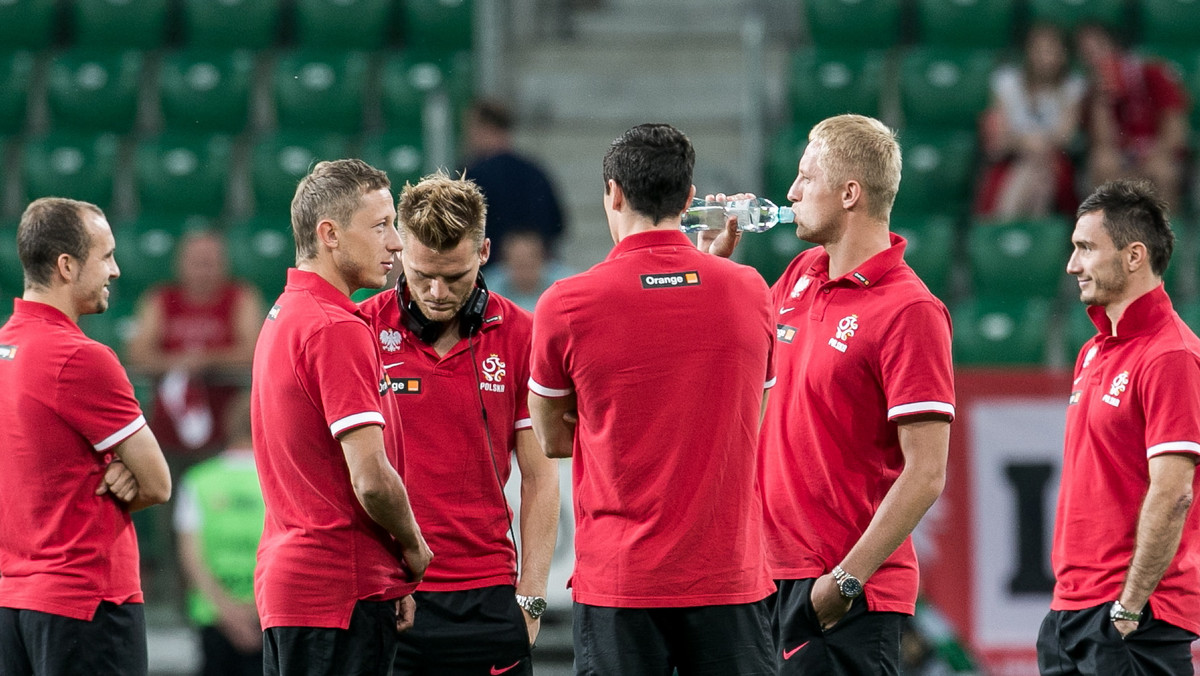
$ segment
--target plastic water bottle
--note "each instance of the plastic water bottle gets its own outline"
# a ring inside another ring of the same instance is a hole
[[[767,231],[779,223],[794,223],[794,213],[790,207],[779,207],[769,200],[764,198],[745,199],[725,202],[707,201],[701,198],[694,198],[690,207],[682,214],[681,229],[688,233],[706,230],[723,230],[727,215],[737,215],[739,231],[759,233]]]

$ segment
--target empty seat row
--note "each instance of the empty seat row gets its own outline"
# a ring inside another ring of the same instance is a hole
[[[1097,22],[1116,28],[1142,42],[1158,45],[1192,45],[1200,29],[1200,14],[1193,0],[972,0],[968,3],[961,0],[806,0],[803,4],[808,35],[812,43],[823,46],[851,48],[885,48],[900,44],[907,11],[912,12],[916,27],[915,41],[921,44],[981,48],[999,48],[1013,44],[1018,20],[1042,21],[1055,24],[1069,30],[1087,22]]]
[[[0,46],[41,49],[56,43],[61,7],[66,6],[72,44],[89,47],[154,49],[174,42],[171,38],[177,25],[182,44],[198,47],[229,48],[264,48],[281,43],[281,35],[293,35],[295,44],[310,47],[373,50],[390,43],[394,27],[399,26],[401,43],[410,47],[449,50],[471,49],[473,8],[472,0],[139,0],[133,3],[126,0],[24,0],[0,3]]]
[[[60,52],[49,58],[45,92],[51,127],[93,131],[127,132],[138,126],[139,99],[144,93],[157,99],[157,108],[166,129],[239,133],[253,117],[256,63],[262,56],[248,50],[174,50],[148,63],[146,53],[132,50],[112,51],[79,49]],[[444,91],[457,106],[465,106],[472,93],[471,58],[469,53],[435,54],[406,50],[386,52],[376,59],[367,53],[314,50],[285,50],[269,61],[264,86],[269,88],[276,120],[281,128],[355,133],[363,129],[369,104],[379,103],[378,114],[385,126],[419,125],[427,95]],[[19,132],[27,126],[30,91],[42,91],[34,85],[34,59],[30,52],[0,52],[0,134]]]

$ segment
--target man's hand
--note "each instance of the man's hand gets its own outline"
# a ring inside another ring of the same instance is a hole
[[[417,548],[402,548],[403,559],[409,582],[420,582],[433,558],[434,554],[428,546],[423,537],[418,534],[419,544]]]
[[[1123,639],[1138,628],[1139,624],[1137,621],[1127,620],[1118,620],[1113,622],[1114,626]]]
[[[822,630],[827,630],[831,628],[844,617],[851,607],[852,601],[842,596],[839,588],[831,573],[827,573],[814,581],[811,593],[811,601],[819,623]]]
[[[524,617],[531,647],[535,642],[540,630],[540,619],[535,619],[530,616],[528,612],[522,609],[522,613]]]
[[[253,653],[262,650],[263,639],[261,624],[255,606],[251,603],[238,603],[221,609],[218,619],[218,624],[222,632],[240,653]]]
[[[729,258],[733,253],[741,237],[741,232],[737,227],[737,218],[733,214],[726,217],[724,229],[719,232],[711,231],[701,231],[697,233],[697,248],[701,251],[722,257]],[[705,201],[719,203],[747,199],[755,199],[753,193],[739,193],[727,196],[721,192],[715,195],[709,194],[705,196]]]
[[[131,470],[121,460],[114,460],[106,468],[100,485],[94,494],[98,496],[110,493],[121,502],[128,503],[138,496],[139,485]]]
[[[411,629],[414,624],[416,607],[415,600],[411,595],[407,595],[396,600],[396,629],[397,633],[401,633]]]

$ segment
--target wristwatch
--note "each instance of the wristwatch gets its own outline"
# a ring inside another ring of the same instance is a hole
[[[1141,617],[1141,613],[1130,611],[1123,607],[1119,600],[1115,600],[1110,609],[1110,621],[1114,622],[1121,621],[1127,621],[1140,622]]]
[[[832,569],[832,575],[837,585],[842,596],[847,599],[855,599],[863,593],[863,586],[861,581],[848,573],[838,565]]]
[[[544,597],[536,596],[528,596],[517,594],[515,596],[517,604],[535,620],[540,618],[547,608],[547,602]]]

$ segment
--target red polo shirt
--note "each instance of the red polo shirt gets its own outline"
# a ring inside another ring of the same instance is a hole
[[[1118,599],[1135,546],[1138,515],[1149,484],[1149,458],[1163,453],[1200,454],[1200,341],[1176,314],[1162,285],[1131,303],[1119,321],[1116,337],[1102,306],[1087,308],[1100,333],[1082,347],[1075,369],[1075,380],[1067,411],[1063,466],[1052,555],[1056,584],[1051,609],[1078,610]],[[1178,551],[1149,600],[1155,618],[1200,634],[1200,511],[1193,507],[1189,512]],[[1194,490],[1200,494],[1200,473]]]
[[[902,259],[906,240],[892,233],[890,246],[841,278],[829,279],[829,255],[820,246],[799,254],[772,288],[777,329],[777,385],[768,402],[760,444],[760,480],[763,484],[771,571],[775,579],[802,579],[822,576],[840,562],[867,529],[876,509],[904,467],[896,422],[909,415],[927,413],[955,414],[949,313]],[[911,539],[907,539],[864,584],[869,609],[913,614],[918,586],[917,562]]]
[[[14,299],[14,314],[0,330],[0,481],[0,607],[32,610],[90,621],[101,601],[142,603],[137,540],[128,509],[110,495],[94,496],[108,464],[117,457],[113,450],[146,424],[129,380],[113,350],[86,337],[66,315],[47,304]]]
[[[576,564],[571,584],[576,602],[606,607],[686,607],[757,602],[775,589],[763,562],[761,500],[754,472],[757,432],[764,384],[774,379],[771,364],[774,335],[767,286],[753,269],[701,252],[680,231],[653,231],[625,237],[602,262],[586,272],[555,283],[540,299],[535,312],[530,389],[547,398],[577,393],[579,420],[573,447],[573,473]]]
[[[253,444],[267,512],[255,576],[255,595],[263,627],[288,626],[347,628],[356,600],[387,601],[411,593],[416,585],[406,581],[400,549],[393,537],[366,514],[354,493],[339,436],[364,425],[400,424],[371,331],[352,301],[315,273],[290,269],[286,288],[270,311],[258,339],[253,360],[252,411]],[[388,457],[394,467],[402,468],[399,436],[384,433]]]
[[[517,430],[531,428],[528,408],[529,348],[533,317],[507,299],[490,293],[482,327],[472,340],[462,339],[443,357],[404,327],[394,288],[362,302],[360,312],[369,320],[390,379],[400,417],[421,422],[403,426],[404,474],[413,509],[427,543],[436,554],[421,584],[421,591],[455,591],[516,582],[515,550],[508,534],[510,511],[501,486],[509,480]],[[389,428],[389,434],[401,433],[399,424]],[[487,411],[487,440],[482,405]]]

